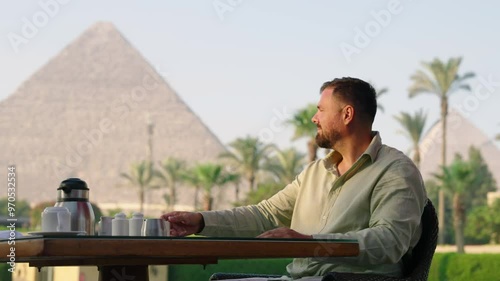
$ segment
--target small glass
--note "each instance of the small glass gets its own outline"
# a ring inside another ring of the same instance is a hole
[[[141,236],[156,236],[160,237],[165,236],[170,236],[170,223],[167,221],[163,219],[145,219],[141,229]]]

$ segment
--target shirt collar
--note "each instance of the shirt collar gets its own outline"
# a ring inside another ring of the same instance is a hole
[[[357,160],[356,162],[360,160],[366,154],[370,159],[372,163],[375,161],[378,152],[382,145],[380,134],[378,131],[372,131],[372,138],[371,142],[367,148],[363,153]],[[331,171],[336,170],[337,165],[343,158],[341,154],[334,150],[322,159],[324,165],[327,170]]]

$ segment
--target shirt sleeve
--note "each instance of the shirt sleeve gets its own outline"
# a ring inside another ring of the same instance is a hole
[[[254,237],[268,230],[284,226],[290,226],[294,206],[300,183],[299,176],[293,182],[289,184],[283,189],[267,200],[263,200],[260,204],[234,208],[229,210],[211,211],[205,211],[201,212],[205,222],[205,226],[203,230],[200,234],[209,236],[240,237]]]
[[[360,249],[359,256],[352,258],[327,258],[328,262],[343,263],[368,264],[397,263],[410,248],[415,245],[421,235],[421,218],[427,197],[420,173],[414,164],[408,161],[403,160],[394,162],[381,177],[378,183],[374,188],[370,204],[371,217],[369,223],[369,227],[361,230],[344,233],[320,234],[312,235],[316,239],[354,239],[358,241]]]

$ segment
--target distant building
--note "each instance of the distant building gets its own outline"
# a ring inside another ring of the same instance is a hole
[[[216,161],[218,156],[226,148],[193,111],[189,108],[169,85],[141,55],[116,29],[112,24],[100,22],[92,26],[19,86],[15,92],[0,102],[0,166],[5,167],[13,164],[17,166],[17,197],[33,204],[56,199],[58,184],[67,177],[80,177],[88,183],[90,190],[90,200],[108,209],[116,208],[138,210],[138,189],[127,185],[119,173],[128,173],[131,164],[148,158],[148,147],[152,147],[152,157],[155,162],[171,157],[182,159],[191,164],[201,161]],[[150,215],[157,215],[166,209],[162,190],[156,190],[146,195],[147,211]],[[179,209],[189,209],[193,207],[194,188],[179,186]],[[229,198],[217,197],[222,199],[215,202],[216,206],[228,206]],[[1,169],[0,178],[6,178],[6,169]],[[148,146],[149,136],[152,140],[152,146]],[[214,101],[215,107],[221,101]]]
[[[500,152],[493,139],[489,139],[486,135],[469,121],[455,110],[451,110],[448,115],[447,130],[447,165],[452,162],[457,152],[467,159],[470,146],[473,146],[480,150],[481,154],[488,166],[497,184],[497,189],[500,184]],[[424,180],[433,178],[432,174],[440,171],[442,148],[441,150],[442,136],[442,132],[441,121],[435,123],[420,143],[421,157],[420,169]]]

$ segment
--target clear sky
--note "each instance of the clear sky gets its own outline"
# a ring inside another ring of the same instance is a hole
[[[407,90],[411,82],[410,77],[421,65],[421,61],[429,61],[437,57],[443,60],[457,56],[464,56],[460,73],[472,71],[478,76],[470,81],[473,93],[456,92],[450,100],[451,107],[462,107],[469,119],[491,138],[500,132],[500,32],[500,1],[436,1],[424,0],[336,1],[328,0],[306,1],[289,0],[261,1],[257,0],[129,1],[52,0],[20,1],[0,0],[0,100],[13,93],[19,85],[96,21],[111,21],[122,33],[165,78],[181,97],[224,143],[246,135],[261,135],[283,147],[291,145],[292,129],[274,121],[288,116],[308,103],[316,103],[319,98],[319,87],[325,81],[344,76],[358,77],[373,82],[376,88],[388,87],[389,92],[378,101],[385,107],[385,113],[378,112],[374,128],[380,131],[384,142],[405,151],[410,147],[410,142],[396,132],[399,127],[393,116],[401,111],[412,112],[424,107],[429,114],[427,129],[439,118],[439,101],[436,96],[426,95],[409,99]],[[36,24],[38,30],[34,34],[22,34],[26,24]],[[24,36],[25,42],[12,44],[12,35]],[[295,142],[302,150],[304,142]]]

